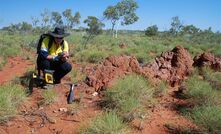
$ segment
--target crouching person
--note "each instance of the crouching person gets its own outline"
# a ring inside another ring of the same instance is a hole
[[[39,52],[38,51],[37,64],[37,68],[41,70],[46,70],[44,69],[50,70],[54,70],[54,75],[53,73],[54,80],[54,84],[59,84],[64,76],[71,71],[72,67],[70,63],[66,62],[69,57],[69,49],[67,41],[64,40],[64,37],[69,36],[70,34],[65,32],[64,28],[60,27],[56,27],[53,32],[48,32],[47,36],[45,36],[42,40]]]

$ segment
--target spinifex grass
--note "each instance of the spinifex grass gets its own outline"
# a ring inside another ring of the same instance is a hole
[[[7,84],[5,85],[0,86],[0,122],[8,120],[9,118],[14,116],[16,115],[16,111],[19,105],[26,97],[25,91],[22,87],[18,85]]]
[[[187,91],[185,91],[184,96],[186,96],[186,98],[190,99],[193,104],[193,106],[184,108],[183,111],[184,115],[191,118],[197,125],[201,126],[202,131],[206,133],[216,133],[218,134],[221,130],[221,107],[220,109],[221,104],[221,100],[219,96],[221,95],[221,92],[216,90],[212,87],[208,81],[204,80],[199,76],[195,73],[194,75],[187,80],[186,80],[185,84],[187,88]],[[212,77],[210,76],[205,76],[208,77]]]
[[[193,108],[189,114],[189,115],[193,120],[193,121],[207,130],[204,131],[207,131],[209,133],[217,134],[221,132],[221,107],[219,106],[199,106],[201,107],[197,107]]]
[[[135,115],[141,112],[140,110],[141,110],[147,105],[151,104],[153,95],[153,88],[150,83],[141,76],[137,75],[131,75],[127,76],[118,80],[114,86],[106,91],[104,99],[105,105],[106,108],[112,110],[116,110],[116,112],[120,115],[124,117],[130,115],[132,112],[134,116]]]
[[[218,94],[219,92],[213,89],[209,82],[203,80],[198,77],[200,76],[194,75],[186,80],[185,84],[187,88],[187,92],[186,90],[185,95],[187,98],[191,98],[196,105],[213,105],[217,104],[220,100],[218,96]]]
[[[82,134],[129,134],[130,132],[129,128],[126,125],[120,117],[114,112],[106,112],[99,116],[98,116],[94,119],[92,119],[91,124],[90,122],[89,127],[82,127],[79,133]]]
[[[43,99],[40,103],[43,105],[48,105],[56,101],[58,97],[55,91],[51,89],[52,90],[48,89],[50,90],[44,90],[43,93]]]

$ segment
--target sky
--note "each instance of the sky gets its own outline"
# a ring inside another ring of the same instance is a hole
[[[211,26],[213,31],[221,31],[221,0],[135,0],[139,7],[136,11],[136,13],[139,18],[139,20],[133,24],[126,26],[118,26],[119,29],[140,30],[145,30],[148,26],[157,25],[160,31],[167,30],[170,28],[171,21],[173,16],[179,16],[179,18],[184,25],[193,25],[201,29],[207,29]],[[46,9],[52,12],[53,11],[59,12],[61,13],[67,9],[71,9],[73,13],[79,11],[81,15],[81,26],[84,26],[82,21],[88,17],[86,16],[94,16],[98,18],[103,18],[103,13],[108,6],[112,5],[116,5],[120,0],[0,0],[0,28],[7,26],[11,24],[16,24],[23,21],[31,23],[31,17],[36,17],[40,19],[40,14]],[[105,29],[111,28],[111,24],[109,20],[105,20]]]

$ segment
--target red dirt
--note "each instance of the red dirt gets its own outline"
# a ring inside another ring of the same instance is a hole
[[[42,98],[41,94],[43,90],[35,89],[32,95],[27,100],[26,104],[22,105],[22,109],[17,117],[8,122],[5,126],[0,126],[5,132],[11,134],[38,133],[48,134],[53,133],[63,133],[61,134],[77,133],[82,124],[88,121],[101,111],[97,107],[96,101],[99,98],[89,96],[85,97],[81,100],[80,107],[75,108],[71,108],[72,105],[68,105],[66,100],[69,86],[65,84],[60,84],[62,85],[57,85],[54,89],[58,95],[58,98],[56,102],[47,106],[40,106],[40,107],[36,105]],[[79,89],[78,86],[75,90],[76,97]],[[67,112],[62,110],[67,109]]]
[[[97,102],[99,99],[98,95],[94,97],[91,93],[85,93],[89,87],[83,83],[75,87],[75,100],[79,100],[81,95],[83,96],[80,102],[79,107],[75,108],[71,108],[74,106],[67,104],[67,96],[69,89],[69,85],[64,82],[63,80],[63,84],[57,85],[51,90],[55,90],[58,96],[57,100],[53,104],[40,106],[39,104],[43,98],[42,95],[43,90],[41,89],[34,88],[34,91],[20,107],[18,110],[18,115],[10,120],[6,123],[0,124],[0,134],[13,134],[36,133],[41,133],[45,134],[54,133],[62,133],[66,134],[71,133],[77,133],[82,124],[86,123],[98,113],[101,111],[97,106]],[[13,57],[9,58],[8,62],[3,68],[0,72],[0,76],[2,76],[0,80],[0,85],[11,80],[16,76],[21,76],[25,73],[27,68],[33,66],[30,61],[25,60],[20,57]],[[63,79],[65,80],[69,80],[68,76]],[[61,111],[65,109],[66,111]]]
[[[11,57],[9,58],[7,63],[2,69],[2,71],[0,71],[0,84],[2,84],[13,79],[16,76],[22,76],[25,71],[26,71],[27,67],[33,65],[30,61],[25,60],[18,56],[16,57]]]
[[[68,105],[66,101],[69,88],[69,86],[64,84],[57,85],[54,89],[58,95],[58,98],[56,102],[46,106],[39,106],[38,103],[43,99],[42,94],[43,90],[34,88],[34,91],[22,105],[19,109],[18,115],[14,118],[13,118],[5,124],[0,125],[0,134],[9,134],[40,133],[47,134],[51,133],[62,134],[77,133],[82,124],[88,123],[91,119],[103,111],[99,107],[98,109],[97,103],[101,98],[98,96],[93,97],[92,92],[97,91],[111,84],[112,80],[123,75],[134,72],[141,74],[148,74],[146,73],[142,73],[144,68],[140,66],[135,57],[125,56],[116,57],[116,56],[110,57],[99,65],[92,68],[85,67],[83,68],[78,65],[74,67],[89,74],[87,83],[95,86],[89,87],[84,83],[80,83],[76,88],[75,92],[76,100],[80,100],[79,107],[71,108],[74,105]],[[171,88],[168,95],[159,98],[159,102],[152,110],[149,114],[148,117],[142,124],[143,129],[139,130],[140,131],[134,129],[133,133],[154,134],[169,133],[164,125],[167,124],[179,124],[191,128],[195,128],[196,126],[188,120],[181,116],[174,107],[180,103],[186,103],[182,100],[172,97],[175,88]],[[10,58],[8,63],[0,73],[0,82],[1,84],[12,79],[16,75],[23,75],[27,67],[32,66],[29,62],[17,57],[15,58]],[[189,70],[189,64],[184,66],[179,62],[175,64],[165,58],[167,62],[176,68],[175,71],[183,75],[179,80],[183,80],[184,76],[188,74]],[[186,58],[190,58],[184,55],[178,56],[176,48],[171,56],[176,57],[171,59],[180,60],[180,57]],[[66,108],[67,112],[58,110],[61,108]],[[181,61],[185,63],[189,62],[185,59]],[[136,127],[136,120],[134,120],[134,127]],[[169,76],[173,76],[174,74],[170,72]],[[161,71],[162,67],[158,65],[159,69]],[[70,80],[67,76],[64,80]],[[165,65],[164,63],[159,65]]]
[[[171,125],[176,128],[178,129],[178,127],[187,128],[193,130],[197,130],[198,128],[196,125],[186,118],[180,115],[180,114],[176,109],[177,106],[180,105],[185,105],[187,104],[186,100],[184,100],[177,98],[174,97],[174,91],[176,91],[176,88],[173,87],[173,88],[168,89],[168,94],[159,98],[158,99],[158,104],[153,107],[150,111],[148,115],[148,118],[143,122],[141,126],[140,125],[140,121],[133,123],[134,127],[137,128],[142,128],[141,130],[136,132],[136,133],[141,134],[165,134],[169,133],[168,127],[167,129],[165,126],[166,125]]]

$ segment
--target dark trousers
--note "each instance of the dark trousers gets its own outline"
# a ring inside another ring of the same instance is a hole
[[[46,59],[40,58],[40,55],[37,59],[37,65],[38,69],[43,70],[47,69],[48,70],[52,70],[56,71],[54,73],[54,77],[55,81],[58,81],[58,83],[61,79],[62,78],[68,73],[72,70],[72,68],[71,64],[67,62],[57,61],[51,61]]]

